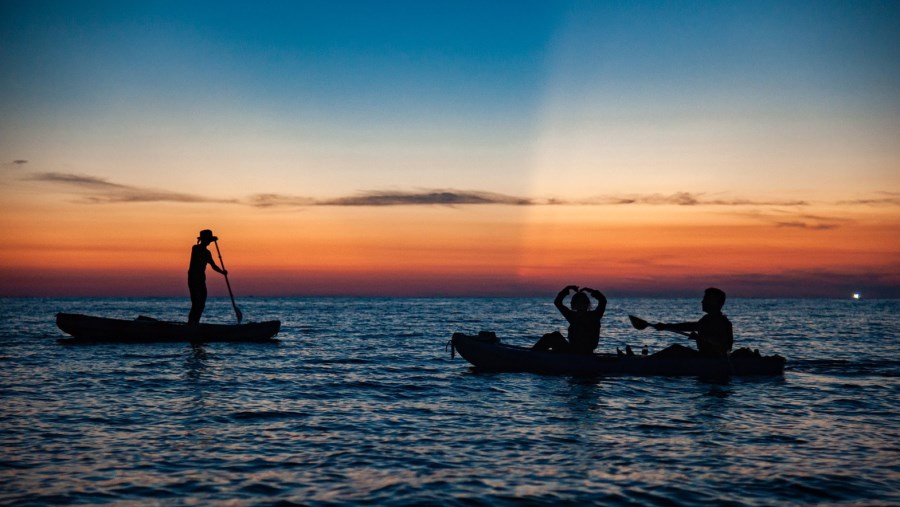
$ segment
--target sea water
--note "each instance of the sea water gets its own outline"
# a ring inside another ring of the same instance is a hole
[[[711,381],[693,377],[580,377],[477,373],[445,347],[453,332],[495,331],[506,343],[528,345],[544,332],[566,328],[550,299],[277,299],[253,298],[238,301],[246,321],[282,320],[278,344],[169,344],[62,346],[53,320],[56,312],[73,312],[131,319],[139,315],[185,321],[190,302],[177,299],[0,299],[0,503],[13,505],[80,504],[243,505],[439,504],[444,505],[778,505],[782,504],[885,505],[900,503],[900,301],[776,300],[729,300],[725,310],[735,325],[736,344],[788,358],[784,376]],[[701,315],[697,299],[625,299],[610,301],[599,350],[647,345],[652,352],[684,339],[676,334],[631,329],[628,313],[654,321],[694,320]],[[228,299],[211,299],[205,322],[234,322]]]

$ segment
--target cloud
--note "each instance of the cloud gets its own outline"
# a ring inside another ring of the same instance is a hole
[[[236,199],[216,199],[190,194],[125,185],[111,182],[102,178],[85,175],[51,172],[34,174],[26,180],[54,183],[78,191],[83,197],[83,202],[100,204],[109,203],[169,202],[194,203],[238,203]]]
[[[293,196],[271,193],[264,194],[256,194],[249,197],[248,204],[257,207],[297,206],[308,206],[315,205],[316,201],[312,198],[297,196]]]
[[[739,199],[710,199],[701,194],[682,192],[670,194],[637,194],[604,196],[583,200],[568,200],[556,198],[542,199],[533,199],[490,192],[446,189],[426,189],[417,191],[365,191],[356,195],[320,200],[294,196],[285,196],[274,194],[261,194],[252,198],[253,204],[257,206],[286,205],[353,206],[467,205],[504,205],[527,206],[582,205],[627,205],[631,204],[646,205],[712,206],[760,206],[767,205],[790,206],[806,206],[808,202],[799,200],[778,201]]]
[[[15,171],[24,168],[28,164],[28,160],[22,159],[17,159],[9,162],[0,163],[0,167],[5,173]]]
[[[878,192],[879,197],[875,197],[866,199],[860,199],[840,201],[836,204],[843,205],[858,205],[881,206],[900,206],[900,193],[890,192]]]
[[[789,210],[772,209],[763,211],[749,211],[741,213],[735,213],[736,216],[747,217],[765,222],[780,228],[794,228],[812,230],[831,230],[852,222],[850,219],[830,216],[816,215],[804,213],[799,214]]]
[[[66,173],[48,172],[36,174],[25,179],[32,181],[37,181],[55,183],[84,188],[103,189],[125,189],[130,187],[119,184],[112,183],[104,179],[92,176]]]
[[[655,205],[702,206],[807,206],[808,202],[800,200],[771,200],[729,199],[713,199],[705,197],[704,193],[678,192],[670,194],[634,194],[602,196],[582,201],[581,204],[606,205],[625,205],[632,204]]]
[[[106,203],[125,203],[158,202],[201,203],[218,203],[233,204],[239,202],[235,199],[218,199],[188,194],[167,191],[163,190],[157,191],[147,189],[133,188],[129,188],[118,192],[111,192],[100,195],[93,195],[85,198],[88,202],[101,204]]]
[[[261,208],[326,206],[347,207],[508,205],[512,206],[545,206],[568,205],[602,206],[638,205],[659,206],[663,205],[686,206],[755,207],[801,207],[810,205],[806,200],[760,200],[737,198],[709,198],[704,193],[678,192],[670,194],[632,194],[600,196],[583,200],[568,200],[555,198],[535,199],[484,191],[447,189],[389,190],[363,191],[354,195],[320,199],[310,197],[276,193],[260,193],[241,199],[225,199],[185,193],[120,184],[99,177],[80,174],[53,172],[41,172],[22,179],[57,184],[82,197],[80,202],[92,204],[158,202],[239,204]],[[745,209],[736,214],[765,221],[779,227],[802,228],[817,230],[835,229],[849,220],[839,218],[807,215],[797,215],[795,211],[775,210],[759,211]],[[900,205],[900,193],[882,192],[878,198],[842,201],[837,204],[878,205]],[[14,161],[24,165],[28,161]]]
[[[582,200],[568,200],[556,198],[535,199],[481,191],[465,191],[449,189],[426,189],[415,191],[365,191],[355,195],[319,200],[307,197],[276,194],[258,194],[250,197],[249,204],[259,207],[288,206],[402,206],[425,205],[504,205],[527,206],[582,205],[588,206],[629,205],[728,206],[807,206],[808,202],[800,200],[787,200],[709,199],[700,194],[681,192],[670,194],[636,194],[603,196]]]
[[[448,206],[465,205],[530,205],[535,203],[529,199],[490,192],[445,190],[395,191],[367,191],[351,196],[323,199],[275,193],[254,194],[245,199],[220,199],[166,190],[152,189],[116,183],[100,177],[80,174],[53,172],[42,172],[23,179],[60,185],[82,196],[81,202],[97,204],[112,203],[163,202],[242,204],[260,208],[279,207],[333,206],[362,207],[444,205]]]
[[[832,223],[810,223],[798,220],[793,221],[776,221],[775,225],[779,227],[798,228],[817,230],[828,230],[837,228],[839,225]]]
[[[468,205],[529,205],[534,204],[530,199],[488,192],[474,191],[440,190],[421,190],[419,191],[372,191],[362,192],[356,195],[326,199],[315,199],[307,197],[278,194],[257,194],[249,197],[248,204],[258,207],[293,206],[341,206],[352,207],[421,206],[443,205],[447,206]]]
[[[529,199],[493,193],[476,191],[434,190],[426,190],[417,192],[387,191],[375,191],[362,193],[358,195],[327,200],[319,201],[318,205],[341,206],[386,206],[409,205],[483,205],[488,204],[525,205],[534,204]]]

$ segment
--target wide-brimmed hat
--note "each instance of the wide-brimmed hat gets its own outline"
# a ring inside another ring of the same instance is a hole
[[[199,232],[198,241],[208,240],[209,241],[217,241],[218,237],[214,236],[211,230],[206,229]]]

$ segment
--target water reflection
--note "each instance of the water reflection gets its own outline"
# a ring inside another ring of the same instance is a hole
[[[186,377],[189,379],[198,379],[205,373],[208,368],[208,355],[204,345],[197,343],[190,344],[191,349],[186,357],[185,362]]]
[[[172,400],[174,406],[180,415],[193,414],[203,414],[206,410],[206,392],[207,388],[203,381],[205,377],[209,377],[209,357],[205,345],[191,343],[184,360],[184,377],[187,381],[185,385],[188,390],[184,396],[178,396]]]
[[[731,396],[732,392],[729,388],[719,385],[714,385],[707,391],[706,396],[716,398],[726,398]]]
[[[698,397],[694,409],[694,417],[696,421],[716,421],[720,420],[729,412],[730,402],[730,398],[733,394],[733,390],[728,380],[718,380],[714,382],[710,382],[704,379],[697,379],[696,382],[697,391],[701,393]],[[717,425],[716,429],[721,430],[722,428]]]

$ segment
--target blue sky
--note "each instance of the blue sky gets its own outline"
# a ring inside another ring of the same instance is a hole
[[[158,165],[166,166],[192,143],[201,159],[225,144],[248,143],[244,162],[266,159],[262,153],[295,157],[294,146],[304,146],[310,163],[333,167],[337,174],[356,174],[365,160],[388,178],[362,177],[363,182],[442,186],[465,185],[479,171],[499,174],[485,190],[528,191],[512,181],[533,172],[544,139],[608,136],[610,130],[639,128],[642,123],[687,125],[717,117],[734,117],[737,124],[763,117],[758,129],[809,130],[809,123],[847,122],[849,127],[826,130],[828,139],[844,136],[861,150],[884,152],[896,136],[900,98],[900,6],[894,2],[776,2],[7,2],[3,4],[1,107],[4,118],[2,156],[39,161],[46,152],[57,166],[67,159],[55,150],[96,150],[105,143],[130,148],[138,159],[165,152]],[[129,162],[125,154],[108,157],[86,157],[82,170],[116,178],[114,166]],[[323,181],[321,193],[342,191],[339,181]],[[578,191],[558,187],[553,193]]]
[[[585,198],[600,193],[703,191],[766,193],[793,198],[814,190],[811,180],[826,181],[830,198],[848,190],[860,194],[898,183],[895,166],[900,125],[900,5],[895,2],[262,2],[4,2],[3,6],[0,93],[0,157],[29,160],[32,168],[92,175],[129,184],[180,188],[206,186],[218,197],[234,197],[241,191],[290,193],[327,197],[383,188],[461,188],[546,198]]]
[[[355,146],[377,159],[397,160],[390,152],[418,146],[434,150],[439,167],[441,156],[461,157],[464,162],[479,162],[465,152],[482,150],[489,164],[510,157],[502,169],[525,163],[523,156],[549,118],[579,130],[579,117],[595,114],[628,122],[718,115],[782,117],[799,116],[856,118],[895,129],[900,92],[900,6],[894,2],[791,2],[200,2],[6,2],[3,6],[1,103],[6,133],[45,129],[48,122],[72,128],[88,122],[97,126],[95,144],[107,134],[113,142],[138,143],[134,138],[117,140],[124,122],[155,122],[184,138],[183,130],[204,132],[216,124],[230,137],[270,131],[352,150]],[[5,156],[39,158],[34,142],[17,156],[13,147],[4,146]]]

